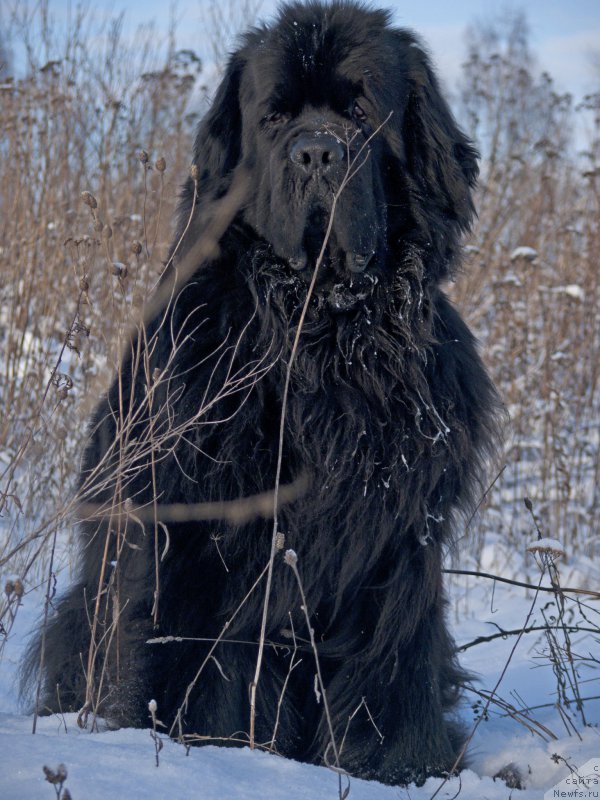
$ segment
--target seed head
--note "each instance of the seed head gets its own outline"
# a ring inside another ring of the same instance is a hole
[[[46,781],[52,784],[55,784],[59,782],[58,778],[55,772],[50,768],[44,765],[43,768],[43,773],[44,771]]]
[[[97,209],[97,201],[95,197],[88,191],[84,191],[81,195],[82,201],[92,209]]]
[[[130,249],[133,254],[137,256],[139,256],[142,251],[142,245],[140,241],[136,240],[134,240],[131,244]]]
[[[566,553],[564,547],[558,540],[551,538],[544,537],[534,541],[526,547],[528,552],[542,556],[546,555],[553,559],[565,557]]]
[[[9,580],[6,581],[5,586],[5,593],[8,597],[9,596],[13,593],[14,589],[14,585],[13,581],[9,579]]]
[[[161,172],[161,173],[165,171],[166,167],[166,162],[164,158],[165,157],[160,157],[156,160],[155,165],[157,171]]]
[[[199,178],[199,170],[197,165],[193,164],[191,167],[190,174],[194,182],[197,182]]]
[[[105,225],[102,231],[102,235],[105,240],[108,240],[112,238],[112,229],[110,225]]]
[[[148,162],[149,160],[149,156],[147,152],[147,151],[143,150],[143,149],[139,152],[138,157],[140,161],[144,167]]]
[[[24,587],[22,582],[19,578],[14,581],[14,585],[13,589],[16,597],[19,599],[23,596],[24,592]]]
[[[122,279],[126,277],[128,272],[127,267],[124,263],[120,262],[113,262],[112,264],[111,271],[113,275]]]
[[[42,767],[45,775],[46,781],[54,785],[62,784],[66,780],[67,776],[67,769],[65,765],[61,763],[58,766],[55,771],[46,766]]]

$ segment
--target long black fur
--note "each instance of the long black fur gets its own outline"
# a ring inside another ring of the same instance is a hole
[[[339,198],[330,240],[293,363],[285,426],[282,484],[308,474],[311,488],[279,512],[286,545],[296,551],[338,743],[344,740],[340,763],[354,775],[402,784],[450,769],[463,740],[449,717],[463,678],[446,625],[441,566],[458,514],[474,501],[485,464],[496,443],[497,397],[466,326],[439,286],[459,268],[461,235],[470,228],[474,212],[471,195],[477,175],[477,153],[456,124],[442,96],[422,44],[410,31],[391,28],[387,14],[349,1],[284,5],[275,24],[246,33],[199,130],[194,151],[200,194],[190,230],[175,257],[176,267],[211,223],[211,213],[241,167],[251,176],[251,192],[219,242],[219,253],[202,263],[144,332],[152,344],[148,362],[137,364],[143,338],[138,337],[94,418],[81,479],[83,500],[108,503],[113,495],[144,505],[231,500],[274,489],[283,387],[293,339],[334,195],[352,157],[362,165]],[[161,720],[170,725],[210,644],[203,642],[145,643],[154,636],[217,637],[268,561],[272,521],[261,519],[242,525],[186,521],[159,528],[160,584],[157,627],[153,626],[155,530],[130,517],[125,528],[114,521],[81,524],[81,577],[54,609],[47,631],[44,682],[45,709],[79,709],[84,702],[91,619],[101,590],[94,678],[100,712],[120,724],[148,725],[147,702],[155,697]],[[301,662],[289,675],[275,745],[283,755],[320,763],[330,740],[323,709],[314,692],[315,667],[294,575],[277,555],[267,626],[268,645],[258,690],[257,741],[271,741],[279,697],[290,666],[293,626]],[[236,615],[225,636],[248,644],[221,643],[191,693],[184,716],[185,732],[225,738],[249,729],[248,688],[254,673],[264,589],[261,585]],[[321,136],[331,143],[334,162],[321,172],[302,168],[312,158],[332,159],[317,148]],[[192,208],[193,183],[190,179],[182,197],[180,234]],[[26,678],[32,679],[39,657],[39,640],[31,649]],[[369,263],[351,271],[357,254]],[[101,573],[104,558],[119,564]],[[118,609],[117,632],[109,631]]]

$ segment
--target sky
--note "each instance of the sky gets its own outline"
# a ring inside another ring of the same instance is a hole
[[[524,10],[530,27],[532,48],[538,57],[540,66],[552,75],[559,91],[570,91],[579,100],[584,94],[598,89],[600,82],[600,66],[592,68],[593,57],[600,64],[600,0],[482,0],[411,0],[376,0],[373,5],[391,9],[395,24],[412,28],[420,34],[428,45],[441,76],[450,91],[459,74],[465,51],[464,34],[466,26],[479,19],[491,19],[506,10]],[[178,0],[176,7],[178,46],[194,49],[208,61],[209,53],[203,51],[206,32],[210,27],[209,9],[212,0]],[[169,17],[169,4],[163,0],[111,0],[111,2],[93,2],[91,8],[100,13],[125,13],[126,29],[133,31],[138,24],[154,19],[160,28],[167,29]],[[221,0],[221,5],[231,10],[231,16],[243,26],[244,18],[243,10],[246,5],[259,6],[259,17],[268,20],[274,13],[278,4],[277,0]],[[54,13],[66,13],[68,0],[48,0]]]

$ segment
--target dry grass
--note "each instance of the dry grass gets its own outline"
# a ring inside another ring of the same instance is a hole
[[[545,535],[560,539],[569,555],[592,557],[599,547],[596,534],[600,520],[600,438],[598,430],[600,417],[600,232],[598,228],[600,192],[600,93],[574,108],[571,96],[558,94],[549,75],[536,76],[527,50],[523,21],[516,17],[506,33],[490,47],[485,31],[474,37],[464,73],[462,112],[480,141],[484,155],[478,199],[479,222],[469,242],[465,271],[451,292],[479,338],[485,358],[510,413],[509,439],[505,459],[507,467],[491,494],[491,501],[472,527],[480,554],[490,531],[510,550],[522,551],[533,528],[522,498],[531,497]],[[583,113],[589,125],[585,153],[576,153],[582,138],[573,139]]]
[[[62,509],[74,483],[87,416],[116,369],[123,341],[166,260],[175,203],[187,160],[194,116],[187,111],[200,64],[192,53],[176,51],[172,42],[164,41],[165,61],[155,63],[156,35],[146,29],[130,46],[122,41],[118,22],[89,30],[92,20],[81,14],[64,40],[50,25],[44,6],[29,20],[17,4],[8,31],[28,59],[26,78],[3,81],[0,91],[3,112],[0,131],[0,264],[1,416],[0,425],[0,503],[4,517],[2,552],[8,554],[35,528],[42,530]],[[25,576],[33,564],[30,547],[23,549],[11,561],[12,571]],[[91,41],[104,38],[106,48],[99,56]],[[34,47],[33,42],[45,42],[45,48]],[[37,58],[40,49],[51,58]],[[60,57],[53,53],[62,44]]]

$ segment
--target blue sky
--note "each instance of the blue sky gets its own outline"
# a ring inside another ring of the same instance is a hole
[[[506,9],[520,9],[526,12],[531,31],[531,44],[539,59],[540,66],[553,76],[559,89],[570,91],[578,98],[600,85],[600,67],[594,72],[590,65],[594,54],[600,62],[600,0],[475,0],[375,0],[373,5],[390,8],[396,25],[411,27],[421,34],[429,46],[442,78],[450,90],[459,73],[461,61],[464,55],[464,29],[477,18],[490,18]],[[209,52],[202,41],[209,26],[207,10],[210,4],[209,0],[178,0],[176,7],[179,46],[193,48],[208,60]],[[126,12],[126,29],[133,30],[138,24],[154,19],[161,28],[167,28],[169,3],[164,0],[113,0],[92,3],[91,7],[100,14]],[[268,19],[278,6],[277,0],[261,0],[259,16]],[[50,0],[50,8],[59,17],[68,9],[68,0]],[[224,7],[242,9],[243,3],[235,0],[220,0]]]

